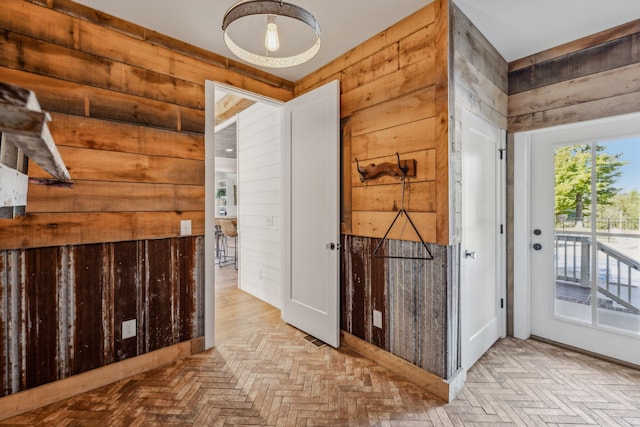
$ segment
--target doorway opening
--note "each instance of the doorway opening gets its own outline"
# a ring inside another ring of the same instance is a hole
[[[282,320],[334,346],[339,346],[339,253],[336,249],[339,238],[339,82],[332,81],[284,104],[218,83],[206,81],[205,164],[205,254],[213,254],[215,250],[215,137],[214,126],[218,109],[215,100],[216,90],[222,90],[233,97],[250,99],[254,103],[237,114],[238,168],[237,172],[238,200],[237,228],[239,237],[238,250],[239,288],[282,310]],[[205,332],[205,348],[213,347],[215,340],[215,267],[213,256],[205,260],[204,312]],[[255,320],[253,316],[246,316],[246,322]],[[325,179],[316,179],[325,174]]]
[[[211,327],[205,329],[207,348],[213,346],[214,337],[220,342],[266,322],[280,319],[280,247],[281,175],[280,148],[282,144],[280,132],[281,122],[281,103],[219,83],[207,82],[207,125],[213,124],[207,132],[206,197],[206,240],[205,284],[205,325],[215,325],[215,336]]]

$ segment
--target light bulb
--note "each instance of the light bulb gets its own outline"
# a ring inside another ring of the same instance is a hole
[[[267,29],[265,39],[265,46],[268,51],[272,52],[276,52],[280,47],[278,31],[277,30],[277,26],[275,23],[275,16],[269,15],[267,18]]]

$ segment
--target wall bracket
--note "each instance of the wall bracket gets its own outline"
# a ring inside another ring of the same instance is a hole
[[[396,153],[397,159],[397,163],[386,162],[377,165],[373,163],[364,167],[360,167],[358,159],[355,159],[358,173],[359,173],[361,182],[365,182],[367,180],[374,179],[384,175],[394,176],[399,178],[412,177],[416,177],[416,163],[415,159],[410,159],[400,160],[399,153]]]

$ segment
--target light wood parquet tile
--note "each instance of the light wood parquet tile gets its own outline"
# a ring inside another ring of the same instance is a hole
[[[454,402],[445,404],[373,363],[347,351],[315,346],[304,339],[302,332],[275,320],[236,334],[230,334],[214,349],[168,366],[145,373],[59,403],[4,421],[0,425],[93,426],[380,426],[388,427],[459,426],[578,426],[583,425],[640,426],[640,372],[535,341],[501,340],[469,371],[465,388]]]

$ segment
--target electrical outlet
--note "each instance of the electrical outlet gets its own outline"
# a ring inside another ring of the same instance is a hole
[[[381,311],[377,310],[373,310],[373,326],[378,328],[382,328],[382,315]]]
[[[135,337],[136,335],[136,319],[133,319],[122,322],[122,339],[126,339],[128,338]]]
[[[183,236],[188,236],[192,234],[192,225],[191,220],[181,220],[180,223],[180,235]]]

